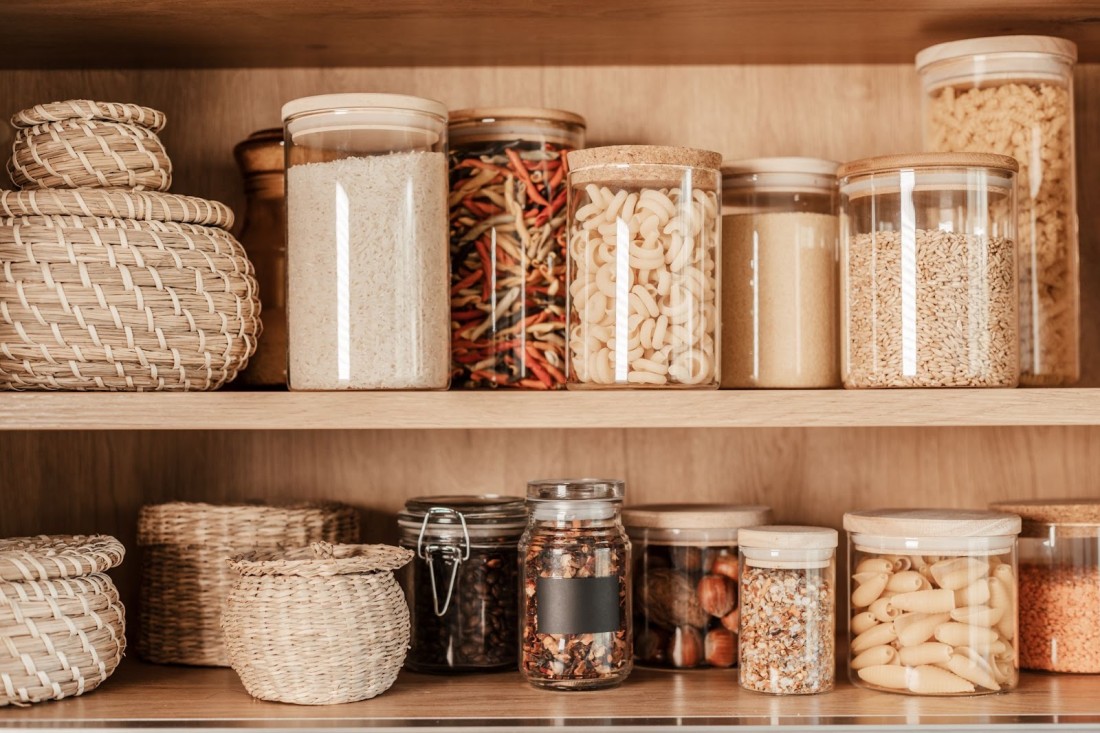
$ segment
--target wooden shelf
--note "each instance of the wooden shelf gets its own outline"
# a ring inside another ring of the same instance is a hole
[[[813,391],[606,391],[546,393],[492,392],[256,392],[234,391],[182,394],[128,394],[29,393],[0,395],[0,430],[205,430],[576,428],[852,427],[1100,425],[1100,389]]]
[[[98,690],[82,697],[17,709],[0,710],[0,727],[165,728],[206,727],[239,727],[271,729],[339,728],[401,729],[445,726],[449,729],[534,729],[554,726],[636,728],[663,726],[705,726],[705,730],[783,726],[836,726],[881,729],[896,726],[992,727],[1017,725],[1023,730],[1100,725],[1100,707],[1095,676],[1024,675],[1017,691],[1008,694],[968,698],[919,698],[860,690],[842,682],[833,693],[803,697],[775,697],[746,692],[738,687],[735,671],[668,672],[638,668],[621,688],[602,692],[565,694],[534,690],[515,673],[472,676],[431,676],[403,673],[393,689],[373,700],[344,705],[308,707],[260,702],[249,697],[231,670],[164,667],[126,660],[116,675]]]
[[[1044,34],[1064,36],[1080,43],[1083,60],[1100,60],[1100,26],[1094,1],[1066,0],[1056,3],[1006,3],[1000,0],[924,0],[918,3],[872,2],[865,0],[685,0],[670,3],[665,0],[545,0],[541,2],[503,3],[493,0],[395,0],[367,2],[360,0],[190,0],[186,2],[149,2],[145,0],[23,0],[4,3],[5,39],[0,65],[9,68],[98,68],[501,65],[787,63],[911,63],[918,49],[938,42],[985,35]]]

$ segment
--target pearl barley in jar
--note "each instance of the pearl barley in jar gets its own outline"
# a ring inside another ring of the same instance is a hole
[[[719,324],[720,154],[678,147],[617,146],[576,151],[568,154],[569,180],[568,303],[568,375],[570,388],[651,387],[716,388],[720,378]]]
[[[889,509],[846,513],[843,524],[849,535],[849,583],[850,603],[849,666],[851,683],[861,687],[903,694],[942,696],[988,694],[1013,690],[1018,683],[1017,538],[1022,524],[1019,516],[1001,512],[925,509]]]

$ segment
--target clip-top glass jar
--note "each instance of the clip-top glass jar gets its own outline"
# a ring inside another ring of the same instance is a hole
[[[1019,376],[1016,261],[1014,201],[1016,161],[1006,156],[971,153],[926,153],[875,158],[844,164],[838,171],[841,199],[842,378],[847,388],[906,387],[1016,387]]]
[[[846,513],[843,524],[849,535],[849,588],[851,604],[849,655],[850,679],[854,685],[882,691],[918,695],[973,695],[1010,691],[1018,684],[1017,563],[1016,550],[1021,521],[1017,515],[997,512],[941,509],[886,509]]]
[[[739,616],[737,546],[739,529],[766,524],[771,520],[771,510],[764,506],[705,504],[636,505],[623,511],[623,521],[632,544],[634,559],[634,618],[635,660],[642,665],[680,668],[709,667],[728,668],[736,666]]]
[[[717,388],[720,376],[720,155],[713,152],[673,147],[643,146],[613,146],[569,152],[568,335],[569,388],[651,387]]]
[[[757,692],[781,695],[815,694],[832,690],[835,683],[836,587],[836,550],[839,535],[836,530],[818,527],[776,525],[742,529],[740,533],[740,683],[743,688]]]
[[[811,158],[762,158],[722,165],[722,388],[826,388],[839,386],[837,277],[838,229],[836,162]]]
[[[566,153],[584,146],[585,121],[581,116],[561,110],[530,108],[483,108],[452,111],[449,123],[451,191],[452,339],[454,387],[508,387],[524,389],[555,389],[565,387],[565,307]]]
[[[1019,544],[1019,563],[1020,663],[1022,668],[1065,673],[1100,673],[1100,499],[1067,499],[1001,502],[991,505],[992,509],[1021,515],[1023,523]]]
[[[410,499],[398,518],[401,546],[415,551],[416,557],[401,573],[412,616],[412,636],[405,666],[419,672],[457,672],[515,668],[518,633],[518,612],[516,600],[519,590],[518,542],[526,526],[526,508],[522,498],[492,495],[473,496],[432,496]]]
[[[1070,385],[1079,378],[1079,322],[1080,312],[1078,234],[1075,174],[1074,68],[1078,47],[1069,40],[1043,36],[1001,36],[950,42],[923,49],[915,58],[924,91],[925,148],[932,151],[992,152],[1015,157],[1020,167],[1017,178],[1020,297],[1021,384],[1028,386]]]
[[[439,101],[389,94],[336,94],[297,99],[283,106],[286,145],[287,210],[289,375],[291,389],[317,390],[445,389],[450,379],[450,315],[447,212],[446,109]]]
[[[559,690],[588,690],[618,686],[632,670],[631,567],[631,546],[620,519],[624,488],[621,480],[586,479],[532,480],[527,487],[529,522],[519,547],[523,565],[521,602],[522,628],[520,670],[535,687]]]

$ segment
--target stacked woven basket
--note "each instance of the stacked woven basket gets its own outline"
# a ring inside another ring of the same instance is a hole
[[[0,193],[0,388],[71,390],[204,390],[218,388],[236,377],[254,351],[261,330],[260,307],[253,268],[239,242],[228,232],[233,223],[233,213],[221,203],[166,193],[172,180],[172,164],[157,134],[166,122],[162,112],[135,105],[76,100],[42,105],[18,113],[11,121],[17,130],[8,169],[14,183],[23,191]]]
[[[111,536],[40,536],[0,540],[0,706],[29,704],[83,694],[97,687],[115,671],[125,650],[125,615],[117,590],[105,572],[121,563],[124,555],[123,545]]]

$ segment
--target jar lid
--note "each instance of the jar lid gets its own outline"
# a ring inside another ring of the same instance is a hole
[[[1015,159],[1009,156],[987,153],[970,153],[948,152],[946,153],[919,153],[888,155],[862,159],[842,164],[836,172],[837,178],[845,178],[855,175],[863,175],[895,171],[901,169],[966,168],[993,168],[1018,173],[1019,165]]]
[[[116,538],[106,535],[39,535],[37,536],[0,539],[0,580],[11,581],[25,581],[80,577],[95,573],[102,573],[121,564],[125,553],[124,547]]]
[[[488,494],[483,495],[445,495],[416,497],[408,500],[403,511],[398,516],[399,524],[411,523],[419,526],[427,515],[435,510],[444,509],[449,511],[433,513],[432,527],[450,527],[458,525],[463,521],[469,525],[516,525],[522,527],[526,520],[526,506],[523,498],[519,497]]]
[[[577,502],[582,501],[605,502],[621,502],[624,494],[624,481],[616,479],[604,479],[581,478],[577,479],[542,479],[529,481],[527,485],[527,502]]]
[[[843,523],[844,529],[855,534],[888,537],[930,538],[953,538],[1000,537],[1018,535],[1022,529],[1020,516],[1002,512],[975,510],[941,509],[881,509],[877,510],[845,513]]]
[[[642,165],[668,165],[707,169],[717,171],[721,169],[722,157],[720,153],[699,149],[670,146],[640,145],[617,145],[582,149],[569,152],[567,156],[569,171],[577,171],[592,167]]]
[[[634,506],[623,511],[623,522],[627,527],[636,528],[671,529],[738,529],[766,524],[771,520],[771,510],[768,506],[754,505],[702,504],[657,504]]]
[[[282,128],[270,128],[254,132],[234,147],[234,155],[242,171],[247,175],[263,173],[283,173],[285,169],[284,146],[284,137]]]
[[[1071,63],[1077,62],[1077,45],[1069,40],[1050,36],[1030,35],[1009,35],[960,40],[938,44],[921,50],[916,56],[915,61],[918,71],[930,65],[938,62],[966,57],[1008,53],[1015,54],[1039,54],[1061,58]]]
[[[789,525],[770,525],[743,529],[739,531],[738,541],[742,548],[752,548],[786,550],[822,550],[835,549],[838,544],[839,535],[835,529],[821,527]]]
[[[1048,535],[1050,525],[1081,529],[1085,528],[1100,529],[1100,499],[1084,498],[1061,498],[1057,499],[1030,500],[995,502],[990,505],[990,509],[1019,515],[1023,519],[1022,535],[1031,537]],[[1085,536],[1094,536],[1095,532],[1088,532]]]
[[[763,157],[734,161],[724,162],[721,167],[722,176],[740,176],[761,173],[777,173],[806,174],[816,176],[834,176],[841,163],[831,160],[808,157]]]
[[[587,125],[585,118],[578,114],[564,110],[547,108],[525,107],[483,107],[481,108],[468,108],[451,111],[449,115],[449,124],[453,126],[474,122],[488,122],[510,120],[541,121],[552,122],[578,126],[583,128]]]
[[[295,99],[282,106],[282,117],[284,121],[301,114],[342,109],[386,109],[416,111],[430,114],[447,119],[447,109],[443,103],[435,100],[409,95],[381,93],[342,93],[311,96]]]

